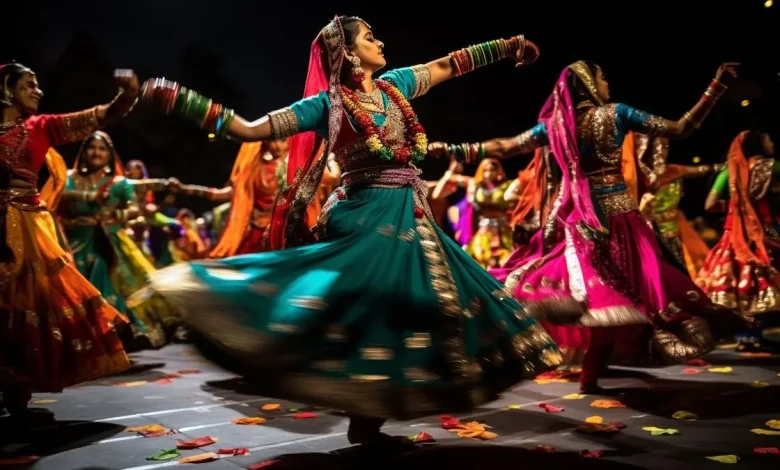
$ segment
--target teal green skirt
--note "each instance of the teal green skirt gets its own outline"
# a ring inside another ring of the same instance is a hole
[[[437,413],[465,411],[496,398],[501,391],[560,364],[560,352],[542,327],[495,280],[434,224],[424,197],[411,188],[351,187],[335,191],[321,219],[321,241],[316,244],[273,252],[239,256],[216,261],[199,261],[167,267],[154,274],[150,286],[184,312],[188,323],[218,352],[224,363],[253,381],[262,394],[342,410],[352,414],[404,420]]]

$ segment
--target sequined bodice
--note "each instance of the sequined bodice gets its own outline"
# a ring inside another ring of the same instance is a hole
[[[581,165],[586,174],[601,170],[619,171],[622,159],[622,146],[624,134],[618,123],[617,114],[613,104],[599,107],[589,107],[577,112],[577,131],[581,157]]]

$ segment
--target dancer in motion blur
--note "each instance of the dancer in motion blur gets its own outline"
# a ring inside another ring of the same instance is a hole
[[[426,202],[428,189],[413,165],[425,159],[428,142],[409,100],[427,93],[431,87],[505,57],[529,63],[539,55],[535,45],[520,36],[469,47],[423,65],[392,70],[377,78],[377,72],[385,66],[384,46],[365,21],[354,17],[336,17],[320,33],[312,44],[305,99],[250,123],[178,84],[159,79],[147,82],[143,95],[166,109],[184,113],[211,130],[247,141],[293,136],[288,163],[288,187],[278,199],[271,225],[270,248],[289,248],[278,251],[175,266],[160,272],[151,282],[153,288],[187,310],[188,321],[242,374],[256,378],[258,387],[266,394],[346,410],[351,416],[348,438],[353,443],[388,442],[379,431],[385,419],[405,419],[447,411],[466,410],[495,398],[500,391],[559,364],[561,354],[529,311],[501,290],[502,286],[436,227]],[[334,191],[314,224],[306,220],[307,209],[314,198],[331,149],[342,171],[342,186]],[[566,304],[552,312],[579,315],[579,305]]]
[[[492,271],[499,279],[506,282],[506,290],[521,302],[568,295],[587,303],[588,309],[579,324],[588,328],[549,325],[548,330],[560,346],[575,349],[587,349],[580,381],[582,393],[601,393],[597,380],[613,352],[621,359],[680,362],[713,350],[714,342],[708,320],[724,319],[724,327],[735,325],[736,319],[730,312],[722,314],[686,274],[664,261],[654,233],[639,213],[636,200],[628,194],[621,170],[623,137],[628,129],[654,136],[682,137],[699,127],[726,88],[725,81],[735,75],[734,64],[722,64],[699,102],[679,120],[673,121],[651,115],[621,103],[609,103],[609,87],[601,68],[590,62],[578,61],[565,68],[541,112],[537,126],[512,138],[491,140],[480,144],[449,145],[435,142],[430,150],[470,162],[481,158],[506,158],[532,151],[548,143],[563,173],[561,188],[548,220],[554,225],[534,235],[529,246],[520,247],[501,269]]]
[[[699,274],[698,283],[715,303],[736,309],[757,319],[757,324],[750,330],[739,334],[739,350],[778,350],[780,346],[780,277],[777,270],[777,256],[780,249],[780,240],[776,219],[770,201],[772,194],[770,189],[780,173],[780,164],[774,158],[774,144],[769,135],[761,130],[751,130],[740,133],[731,144],[727,159],[727,167],[718,175],[705,204],[705,210],[728,213],[723,234],[719,242],[709,253]]]
[[[0,210],[0,337],[0,408],[5,408],[10,415],[26,422],[37,417],[51,417],[30,413],[27,407],[32,392],[61,392],[65,387],[127,370],[130,364],[115,328],[126,321],[79,272],[69,255],[63,250],[52,216],[40,199],[36,186],[39,171],[50,147],[80,141],[103,125],[116,121],[130,111],[137,100],[139,85],[136,75],[130,70],[116,70],[115,76],[120,92],[112,102],[70,114],[36,115],[42,95],[35,72],[21,64],[11,63],[0,66],[0,108],[3,112],[0,127]]]

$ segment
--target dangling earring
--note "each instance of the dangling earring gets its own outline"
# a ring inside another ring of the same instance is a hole
[[[351,76],[352,80],[357,83],[362,83],[365,78],[365,72],[361,65],[361,61],[359,57],[355,56],[351,56],[349,59],[352,65]]]
[[[6,88],[3,89],[2,99],[0,99],[0,104],[1,104],[5,106],[10,107],[12,106],[12,102],[13,96],[10,91]]]

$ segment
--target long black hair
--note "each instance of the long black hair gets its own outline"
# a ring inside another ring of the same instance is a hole
[[[760,129],[751,129],[745,135],[742,146],[742,150],[745,158],[750,158],[754,156],[767,156],[763,145],[762,138],[765,133]]]
[[[0,66],[0,107],[6,107],[10,105],[5,102],[5,93],[17,84],[17,83],[26,72],[34,75],[34,72],[29,68],[19,63],[9,63]]]

